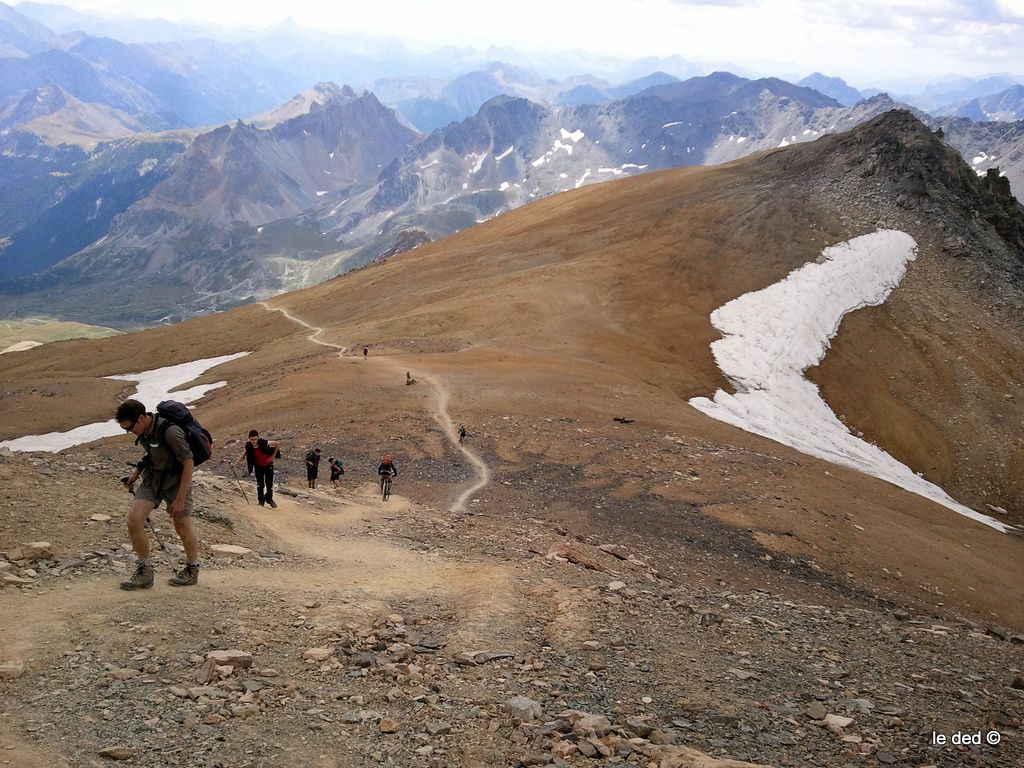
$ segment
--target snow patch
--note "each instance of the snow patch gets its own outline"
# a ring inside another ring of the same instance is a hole
[[[712,312],[711,321],[724,337],[710,345],[716,362],[735,390],[735,395],[718,390],[712,399],[701,397],[691,399],[689,404],[711,417],[790,446],[804,453],[867,473],[936,502],[960,514],[1006,533],[1009,527],[959,503],[881,449],[853,435],[826,404],[816,386],[804,377],[804,372],[822,360],[846,313],[882,303],[904,277],[907,263],[916,258],[917,243],[904,232],[883,229],[824,249],[820,261],[799,267],[781,281],[762,290],[745,294]]]
[[[583,131],[577,129],[576,131],[570,132],[563,128],[559,130],[562,139],[569,139],[573,141],[573,143],[578,143],[585,135]]]
[[[160,368],[143,372],[104,377],[115,380],[137,382],[137,387],[129,397],[139,400],[152,410],[161,400],[172,399],[188,404],[195,402],[211,390],[225,385],[226,381],[194,386],[184,390],[174,391],[180,386],[194,380],[212,368],[244,356],[250,352],[242,352]],[[84,425],[65,432],[54,432],[41,435],[31,435],[0,442],[0,448],[8,448],[15,451],[38,451],[55,452],[103,438],[126,434],[116,421],[110,420]]]
[[[39,346],[43,346],[42,342],[30,340],[26,340],[24,341],[17,342],[0,351],[0,355],[32,349]]]
[[[676,121],[674,122],[670,122],[663,125],[662,128],[663,129],[669,128],[677,125],[681,125],[683,121]]]
[[[433,166],[439,164],[439,160],[436,158],[424,165],[420,165],[419,167],[422,171]]]
[[[510,146],[504,151],[498,155],[494,157],[496,164],[502,160],[514,151],[514,146]]]
[[[484,161],[489,154],[485,151],[482,155],[470,154],[465,158],[468,163],[471,159],[475,159],[475,164],[469,174],[474,175],[480,171]]]
[[[327,194],[328,194],[328,190],[319,190],[315,192],[316,196],[321,197]]]

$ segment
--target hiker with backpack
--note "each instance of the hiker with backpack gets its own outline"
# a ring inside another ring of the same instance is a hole
[[[126,522],[132,545],[137,557],[136,568],[131,578],[121,583],[120,587],[125,590],[149,589],[154,584],[154,570],[150,556],[150,545],[145,526],[152,510],[164,501],[185,552],[186,565],[168,580],[171,586],[189,586],[197,583],[199,570],[199,544],[190,519],[193,510],[192,483],[195,464],[209,458],[212,440],[182,404],[171,401],[160,402],[154,415],[139,400],[127,399],[117,407],[115,418],[120,427],[136,437],[135,444],[144,447],[145,454],[132,475],[122,479],[122,483],[134,497]],[[205,434],[206,441],[204,445],[198,431]],[[167,410],[170,405],[177,409]]]
[[[305,459],[307,474],[308,487],[313,490],[316,486],[316,482],[318,475],[318,471],[321,454],[321,449],[317,447],[307,453]]]
[[[340,476],[344,474],[345,472],[343,463],[340,458],[329,457],[328,464],[330,471],[330,480],[334,488],[338,488]]]
[[[280,442],[260,437],[257,430],[251,429],[242,454],[232,463],[232,467],[237,466],[242,460],[246,460],[248,476],[255,475],[257,491],[257,498],[259,506],[269,505],[272,509],[278,507],[273,498],[274,460],[280,457]]]

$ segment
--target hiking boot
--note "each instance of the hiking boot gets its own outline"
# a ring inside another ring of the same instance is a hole
[[[172,586],[188,586],[197,584],[199,571],[199,564],[195,565],[186,565],[171,578],[167,582]]]
[[[272,500],[267,500],[267,504],[272,508],[277,508],[277,503]]]
[[[131,591],[141,589],[147,589],[152,587],[154,583],[154,570],[152,565],[148,565],[138,562],[133,574],[129,580],[120,583],[120,588],[124,590]]]

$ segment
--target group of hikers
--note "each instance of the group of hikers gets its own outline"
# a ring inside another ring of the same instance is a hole
[[[249,476],[255,476],[257,491],[258,506],[270,505],[273,509],[277,506],[273,499],[274,460],[281,457],[280,442],[260,437],[258,430],[254,429],[250,431],[242,453],[231,465],[232,471],[245,460]],[[322,451],[317,447],[308,452],[305,457],[306,475],[308,487],[312,489],[316,488]],[[328,457],[328,464],[332,486],[338,488],[341,475],[345,474],[344,463],[340,458]]]
[[[148,412],[144,404],[129,398],[118,405],[115,418],[120,427],[135,437],[135,443],[144,449],[144,457],[134,465],[133,473],[120,479],[134,499],[127,515],[127,529],[138,560],[133,575],[119,585],[126,590],[148,589],[154,585],[154,571],[146,526],[151,512],[163,501],[184,549],[186,564],[167,582],[173,586],[188,586],[197,584],[199,573],[199,542],[191,522],[193,507],[192,482],[196,463],[209,458],[211,441],[207,432],[196,422],[184,425],[162,414],[163,402],[156,413]],[[244,460],[247,464],[248,474],[255,477],[258,505],[277,508],[273,497],[274,461],[281,456],[279,441],[263,438],[253,428],[240,456],[231,463],[232,469]],[[305,457],[308,487],[315,489],[322,449],[314,448]],[[391,455],[384,455],[377,470],[382,487],[399,473]],[[205,455],[195,458],[191,441],[197,428],[207,437]],[[337,487],[339,478],[346,471],[340,458],[328,457],[332,483]],[[460,426],[460,443],[466,431]]]

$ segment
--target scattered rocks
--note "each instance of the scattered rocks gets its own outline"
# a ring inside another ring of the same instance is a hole
[[[565,561],[580,565],[588,569],[603,572],[609,569],[594,556],[588,553],[581,547],[565,541],[559,541],[552,544],[545,555],[545,559]]]
[[[322,662],[333,656],[335,653],[335,648],[311,648],[304,651],[301,658],[305,661],[316,662]]]
[[[248,557],[255,557],[255,552],[248,548],[242,546],[227,544],[215,544],[210,547],[210,551],[213,556],[236,560]]]
[[[52,545],[48,542],[44,541],[36,541],[24,543],[19,548],[6,552],[6,559],[13,562],[19,562],[23,561],[29,563],[46,559],[53,559]]]
[[[104,758],[111,760],[121,761],[130,759],[136,754],[136,750],[126,746],[121,745],[117,745],[105,748],[99,751],[99,755]]]
[[[0,664],[0,680],[13,680],[21,677],[24,673],[24,663],[16,661],[9,661]]]
[[[815,701],[809,705],[806,710],[806,715],[811,719],[817,721],[824,721],[827,714],[827,711],[824,705],[820,702]]]
[[[219,666],[230,666],[236,668],[249,668],[253,663],[253,656],[249,653],[241,650],[233,649],[219,650],[212,651],[207,654],[207,659],[212,660]]]
[[[504,706],[513,719],[519,722],[532,722],[543,718],[543,710],[541,706],[538,702],[524,696],[515,696],[505,702]]]

